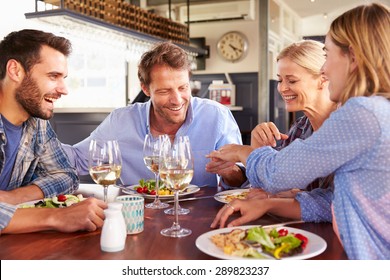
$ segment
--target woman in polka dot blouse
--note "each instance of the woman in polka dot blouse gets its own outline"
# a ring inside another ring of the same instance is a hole
[[[227,145],[209,155],[222,160],[245,163],[247,176],[252,185],[261,186],[267,192],[275,193],[301,186],[305,186],[316,178],[334,173],[333,225],[347,254],[350,259],[390,259],[390,102],[390,9],[383,5],[374,3],[359,6],[344,13],[333,21],[325,41],[326,61],[322,69],[329,80],[330,99],[336,102],[341,102],[342,106],[325,121],[319,130],[306,140],[298,139],[279,152],[269,147],[263,147],[255,150],[249,146]]]
[[[306,139],[312,135],[337,107],[337,103],[330,100],[327,79],[322,72],[322,67],[325,61],[324,44],[311,40],[303,40],[289,45],[282,50],[277,57],[278,90],[285,102],[286,110],[290,112],[302,111],[304,115],[296,120],[286,135],[281,133],[273,122],[265,122],[258,125],[252,130],[251,145],[255,149],[264,146],[271,146],[278,150],[285,148],[297,139]],[[238,210],[242,216],[229,222],[228,226],[236,226],[244,224],[259,218],[267,212],[284,217],[309,222],[332,222],[331,204],[333,196],[333,175],[325,177],[318,178],[305,187],[305,191],[295,191],[283,192],[276,195],[271,195],[258,188],[252,188],[248,195],[246,200],[235,200],[230,203],[233,207],[222,207],[210,227],[225,227],[228,217]]]

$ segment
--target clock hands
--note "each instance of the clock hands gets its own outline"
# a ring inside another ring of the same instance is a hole
[[[248,50],[248,41],[244,34],[236,31],[231,31],[226,33],[218,40],[217,45],[217,50],[219,55],[224,59],[230,62],[234,62],[242,59]]]
[[[242,49],[236,47],[231,44],[228,45],[236,52],[242,52]]]

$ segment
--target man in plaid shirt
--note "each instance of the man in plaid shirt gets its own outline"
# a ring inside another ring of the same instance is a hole
[[[53,229],[62,231],[93,230],[101,226],[104,218],[103,209],[107,205],[94,199],[90,199],[85,203],[66,209],[17,209],[17,204],[46,197],[73,192],[78,188],[79,180],[75,169],[71,166],[67,157],[48,120],[53,116],[54,102],[67,92],[64,81],[67,75],[67,58],[71,51],[71,43],[66,39],[53,34],[35,30],[26,30],[9,33],[0,44],[0,230],[4,233],[14,233]]]

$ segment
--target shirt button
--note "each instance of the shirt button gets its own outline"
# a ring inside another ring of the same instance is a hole
[[[28,142],[25,142],[24,145],[27,146],[28,144]]]

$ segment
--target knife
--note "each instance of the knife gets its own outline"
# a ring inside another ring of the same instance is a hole
[[[186,201],[196,200],[209,198],[213,198],[215,196],[202,196],[198,197],[194,197],[181,199],[178,200],[179,202]],[[170,201],[165,201],[165,203],[172,203],[175,201],[173,200],[168,200]]]

